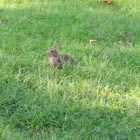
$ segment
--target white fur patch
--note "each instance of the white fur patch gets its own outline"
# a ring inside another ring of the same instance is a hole
[[[58,60],[58,57],[50,57],[50,64],[55,65],[57,60]]]

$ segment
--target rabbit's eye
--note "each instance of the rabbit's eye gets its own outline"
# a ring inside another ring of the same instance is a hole
[[[53,52],[53,50],[50,50],[50,52]]]

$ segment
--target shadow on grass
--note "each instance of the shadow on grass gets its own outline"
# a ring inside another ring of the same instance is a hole
[[[55,133],[58,138],[62,138],[66,135],[69,138],[73,138],[73,134],[70,133],[73,132],[75,136],[84,139],[94,138],[99,139],[137,139],[139,132],[139,126],[137,121],[138,112],[130,111],[130,110],[126,112],[118,109],[112,109],[106,106],[93,106],[88,107],[84,106],[79,102],[74,100],[70,100],[67,102],[62,101],[62,99],[58,99],[57,101],[53,101],[49,98],[43,101],[38,98],[31,102],[27,101],[21,101],[24,99],[21,97],[16,97],[16,100],[10,99],[2,102],[1,107],[4,106],[1,113],[1,117],[4,117],[6,121],[5,125],[9,124],[22,132],[27,132],[27,136],[36,136],[33,134],[39,134],[38,137],[45,137],[46,135],[51,138],[51,132]],[[39,131],[43,134],[40,136]],[[28,93],[33,95],[35,93]]]

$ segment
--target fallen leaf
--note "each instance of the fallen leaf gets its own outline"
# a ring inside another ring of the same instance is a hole
[[[106,3],[110,4],[114,4],[114,1],[109,1]]]
[[[90,43],[96,42],[98,40],[89,40]]]
[[[113,5],[114,3],[114,1],[104,1],[104,3],[111,4]]]

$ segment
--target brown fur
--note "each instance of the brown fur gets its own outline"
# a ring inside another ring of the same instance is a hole
[[[71,63],[69,64],[73,65],[76,63],[74,61],[70,56],[66,55],[60,55],[57,53],[57,49],[58,51],[60,49],[60,45],[58,42],[55,49],[51,49],[46,52],[46,55],[50,56],[50,64],[54,67],[62,68],[62,65],[64,64]]]

